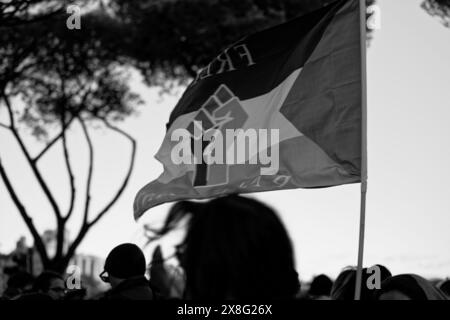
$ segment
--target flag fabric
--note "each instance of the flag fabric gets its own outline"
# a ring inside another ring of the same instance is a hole
[[[201,70],[186,90],[171,114],[167,128],[167,133],[156,156],[163,165],[164,171],[159,178],[143,187],[137,194],[134,204],[134,213],[136,220],[148,209],[162,203],[185,199],[202,199],[234,193],[245,193],[297,188],[319,188],[361,182],[361,49],[359,0],[340,0],[285,23],[248,36],[233,44],[222,52],[207,66]]]

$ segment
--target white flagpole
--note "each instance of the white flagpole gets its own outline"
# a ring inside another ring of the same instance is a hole
[[[360,217],[359,234],[358,257],[355,291],[355,300],[360,300],[361,292],[364,245],[365,221],[366,202],[367,184],[367,78],[366,55],[366,5],[365,0],[359,0],[360,10],[360,30],[361,52],[361,82],[362,96],[361,105],[362,115],[361,124],[362,129],[361,144],[361,188]]]

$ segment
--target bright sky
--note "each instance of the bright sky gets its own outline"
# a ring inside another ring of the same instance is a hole
[[[450,31],[420,8],[421,0],[378,0],[381,10],[381,25],[368,52],[368,102],[369,186],[367,204],[365,255],[365,265],[381,263],[389,267],[393,273],[418,273],[425,276],[450,276],[450,183],[450,125],[450,90],[448,90],[450,65]],[[295,247],[300,277],[304,280],[322,272],[335,277],[343,267],[356,264],[359,216],[359,184],[326,189],[314,190],[302,189],[264,193],[262,199],[277,210],[288,228]],[[164,205],[151,210],[137,223],[133,220],[132,203],[136,192],[144,185],[159,176],[163,168],[153,157],[162,141],[168,116],[178,97],[166,97],[162,101],[154,91],[136,83],[136,88],[146,101],[138,116],[130,118],[120,126],[136,137],[139,145],[135,170],[127,190],[112,211],[88,234],[78,251],[104,257],[112,247],[123,242],[143,243],[142,224],[146,222],[160,223],[169,205]],[[121,178],[120,174],[126,170],[128,146],[114,134],[100,129],[95,134],[96,158],[93,189],[93,209],[100,209],[113,193]],[[32,176],[11,137],[0,127],[1,155],[11,177],[40,231],[53,228],[54,220],[50,208],[38,187],[30,183]],[[16,241],[22,235],[27,235],[31,245],[31,239],[4,186],[0,182],[0,252],[7,252],[13,249]],[[65,177],[60,145],[52,149],[41,164],[41,168],[63,208],[68,208],[68,181]],[[71,154],[78,177],[79,196],[84,198],[84,181],[86,174],[87,151],[79,127],[74,127],[69,137],[72,148]],[[69,230],[74,237],[81,216],[75,216]],[[171,240],[163,246],[164,255],[171,255]],[[80,212],[82,203],[75,208]],[[40,148],[34,143],[35,151]]]

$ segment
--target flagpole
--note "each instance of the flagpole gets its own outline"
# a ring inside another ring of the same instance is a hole
[[[358,250],[358,258],[355,289],[355,300],[360,300],[361,295],[362,277],[364,246],[365,224],[366,203],[367,183],[367,78],[366,55],[366,5],[365,0],[359,0],[360,12],[360,30],[361,52],[361,87],[362,91],[361,98],[361,111],[362,109],[361,128],[362,132],[361,139],[361,188],[360,211],[359,239]]]

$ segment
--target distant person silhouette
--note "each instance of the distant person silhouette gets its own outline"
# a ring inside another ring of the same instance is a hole
[[[444,293],[440,290],[432,285],[429,281],[415,274],[403,274],[388,278],[382,282],[380,291],[376,295],[376,300],[448,300]]]
[[[164,263],[161,246],[157,245],[153,252],[150,269],[150,283],[156,300],[179,299],[183,297],[185,282],[184,275],[180,267],[171,265]]]
[[[64,298],[64,300],[85,300],[87,296],[87,290],[86,288],[82,288],[80,289],[76,289],[68,290]]]
[[[64,279],[61,275],[55,272],[51,271],[44,271],[37,277],[35,281],[33,287],[33,291],[34,293],[31,300],[37,298],[39,301],[41,298],[45,300],[44,295],[48,295],[51,299],[56,300],[60,300],[64,298],[66,290]]]
[[[448,279],[447,279],[439,285],[439,289],[446,295],[449,300],[450,298],[450,280]]]
[[[176,204],[171,208],[164,227],[160,231],[160,236],[175,228],[184,217],[190,217],[187,233],[183,243],[178,246],[178,258],[185,272],[186,282],[184,297],[188,299],[292,299],[298,293],[300,285],[295,267],[292,245],[287,232],[281,221],[273,210],[259,201],[245,197],[232,195],[204,202],[195,202],[183,201]]]
[[[355,295],[356,277],[356,267],[348,267],[341,272],[333,284],[331,292],[331,300],[354,300]],[[368,268],[363,268],[362,272],[361,293],[360,300],[374,300],[374,294],[379,290],[375,289],[370,289],[367,285],[367,281],[371,275],[368,271]],[[386,267],[382,265],[376,265],[380,270],[380,283],[392,275],[390,271]]]
[[[34,282],[33,276],[27,272],[23,271],[19,271],[12,274],[9,278],[7,282],[7,286],[3,294],[3,299],[8,300],[13,299],[21,295],[31,292],[32,287]]]
[[[330,296],[333,283],[331,279],[327,276],[323,274],[322,274],[315,277],[314,278],[311,283],[310,286],[308,293],[308,298],[314,300],[325,300],[330,299]]]
[[[100,276],[103,281],[111,284],[111,290],[107,292],[103,298],[109,300],[149,300],[153,299],[153,294],[148,281],[145,276],[146,268],[146,263],[144,255],[140,248],[134,244],[129,243],[125,243],[114,248],[107,257],[105,262],[104,269]]]

